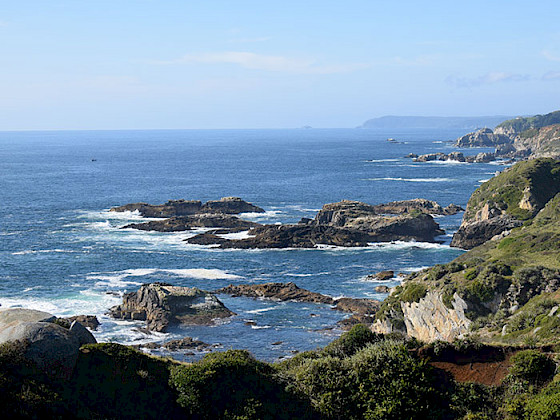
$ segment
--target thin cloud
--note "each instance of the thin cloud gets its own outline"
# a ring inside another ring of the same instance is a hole
[[[516,82],[521,82],[530,80],[530,75],[515,74],[504,72],[490,72],[477,78],[472,78],[449,76],[446,80],[448,83],[457,87],[464,88],[479,87],[477,86],[490,85],[499,83]]]
[[[550,71],[543,75],[542,80],[548,81],[559,80],[560,80],[560,71]]]
[[[560,62],[560,55],[554,53],[548,50],[543,50],[541,53],[547,60],[556,62]]]
[[[312,59],[304,59],[281,56],[264,55],[247,52],[229,51],[227,52],[192,54],[188,54],[178,59],[167,61],[159,61],[158,64],[176,64],[185,63],[190,64],[194,63],[205,64],[233,64],[248,69],[275,72],[300,73],[303,74],[328,74],[349,72],[370,67],[370,64],[357,63],[334,65],[321,65]]]

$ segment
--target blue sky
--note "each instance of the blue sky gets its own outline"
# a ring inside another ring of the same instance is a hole
[[[457,116],[538,114],[560,109],[560,1],[491,1],[329,1],[167,1],[163,0],[33,1],[4,1],[0,10],[0,130],[29,129],[259,128],[318,127],[355,127],[370,118],[385,115],[422,115]]]

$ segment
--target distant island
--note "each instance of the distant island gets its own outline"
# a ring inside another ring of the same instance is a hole
[[[508,116],[490,116],[468,117],[449,117],[403,116],[384,116],[376,118],[370,119],[364,122],[359,128],[367,129],[384,128],[437,129],[455,129],[474,130],[486,127],[493,128],[504,121],[514,117]]]

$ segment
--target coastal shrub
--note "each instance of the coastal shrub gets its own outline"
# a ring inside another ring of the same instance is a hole
[[[497,418],[497,411],[501,403],[500,391],[497,387],[474,383],[466,382],[468,383],[454,383],[452,392],[450,396],[451,406],[451,410],[453,411],[454,417],[464,419],[493,419]]]
[[[355,379],[357,405],[362,413],[360,418],[381,419],[427,418],[434,419],[441,418],[448,410],[449,397],[444,388],[445,381],[438,377],[432,367],[424,360],[413,358],[403,343],[386,340],[368,345],[349,359],[352,375]]]
[[[308,403],[287,392],[283,383],[275,377],[273,368],[268,364],[256,360],[246,350],[230,350],[208,354],[198,362],[191,365],[172,365],[169,382],[178,394],[177,402],[191,416],[205,419],[228,418],[309,418],[312,413]]]
[[[532,420],[555,420],[560,419],[560,389],[559,384],[553,383],[545,388],[538,394],[526,400],[524,410],[524,418]]]
[[[553,360],[546,355],[536,350],[524,350],[517,353],[511,357],[511,362],[512,364],[509,370],[509,373],[512,377],[527,381],[534,384],[541,384],[547,382],[555,375],[556,365]]]
[[[367,327],[362,324],[355,325],[351,330],[346,332],[339,338],[328,344],[322,351],[323,354],[338,357],[344,357],[351,356],[368,344],[382,339],[382,336],[374,333]]]
[[[414,282],[409,282],[404,285],[402,293],[400,295],[400,300],[404,302],[418,302],[427,295],[427,287],[422,284]]]
[[[74,373],[69,384],[66,398],[74,404],[72,409],[76,417],[87,418],[113,418],[118,412],[118,418],[125,419],[152,418],[175,418],[180,417],[181,410],[175,402],[175,394],[169,385],[169,367],[175,363],[159,358],[152,357],[130,347],[112,343],[102,343],[83,346],[80,351]]]
[[[431,268],[429,276],[431,280],[436,281],[440,279],[448,273],[448,272],[447,268],[443,265],[440,264],[436,264]]]

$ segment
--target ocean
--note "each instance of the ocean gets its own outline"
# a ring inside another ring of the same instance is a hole
[[[128,223],[143,220],[137,214],[108,212],[111,207],[134,202],[162,203],[170,199],[212,200],[235,195],[265,209],[267,213],[243,215],[248,219],[264,223],[295,223],[303,217],[312,218],[323,204],[349,199],[373,204],[413,198],[433,199],[443,206],[454,203],[464,207],[474,189],[505,167],[496,163],[478,164],[440,162],[414,163],[404,155],[456,150],[447,142],[465,133],[458,130],[295,129],[291,130],[188,130],[0,132],[0,307],[24,307],[47,311],[57,316],[96,315],[102,324],[94,334],[98,341],[138,344],[190,336],[215,346],[213,352],[225,349],[247,349],[261,360],[272,361],[327,344],[341,333],[335,323],[348,315],[331,309],[328,305],[235,298],[219,294],[224,304],[238,315],[213,326],[175,327],[168,333],[146,333],[141,322],[113,320],[105,314],[110,307],[120,303],[124,292],[135,291],[141,284],[158,281],[210,290],[233,284],[292,281],[302,288],[336,297],[346,296],[384,299],[387,295],[375,292],[375,285],[398,285],[399,279],[383,282],[366,280],[367,275],[383,270],[407,273],[454,259],[464,251],[448,247],[453,232],[458,228],[463,214],[435,218],[446,232],[439,244],[406,242],[372,244],[363,248],[326,248],[306,250],[224,250],[187,244],[182,240],[199,232],[162,233],[120,229]],[[161,353],[183,360],[197,359],[202,354]],[[462,152],[472,155],[486,149],[471,149]]]

